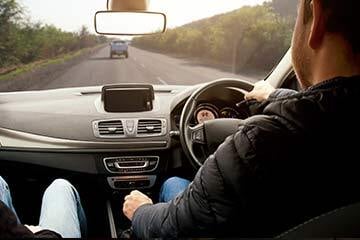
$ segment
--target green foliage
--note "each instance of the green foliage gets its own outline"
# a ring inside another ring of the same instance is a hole
[[[212,60],[223,63],[232,64],[236,72],[253,71],[270,71],[273,66],[277,63],[290,46],[293,26],[295,17],[283,16],[278,13],[275,7],[280,8],[282,3],[289,0],[274,0],[274,6],[272,2],[252,7],[244,7],[232,12],[212,17],[208,19],[202,20],[173,29],[169,30],[164,34],[134,38],[133,45],[146,49],[169,53],[179,54],[192,57],[198,57]]]
[[[90,34],[88,30],[84,25],[79,32],[66,32],[51,25],[45,25],[38,23],[34,23],[27,21],[23,14],[23,12],[16,0],[0,0],[0,68],[13,65],[22,64],[26,64],[35,61],[56,57],[56,56],[96,45],[107,41],[106,37],[101,37]]]
[[[6,61],[7,62],[16,61],[16,58],[11,56],[12,46],[11,42],[13,35],[12,27],[15,23],[14,22],[18,20],[22,12],[21,8],[18,5],[15,0],[0,0],[0,66],[4,65]]]

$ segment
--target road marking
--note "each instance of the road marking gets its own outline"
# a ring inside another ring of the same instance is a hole
[[[159,81],[164,85],[168,85],[166,81],[164,81],[161,77],[157,77],[158,82]]]
[[[145,68],[147,67],[143,64],[139,64],[144,68]]]

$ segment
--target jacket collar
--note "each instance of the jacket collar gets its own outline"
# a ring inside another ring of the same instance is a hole
[[[337,88],[349,87],[353,87],[357,88],[360,87],[360,74],[359,76],[345,77],[338,77],[331,79],[328,80],[313,86],[306,90],[305,91],[305,92],[309,92],[321,90],[327,90]]]

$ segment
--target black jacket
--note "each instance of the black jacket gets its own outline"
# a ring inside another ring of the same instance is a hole
[[[54,232],[48,230],[44,230],[34,234],[26,227],[24,225],[18,224],[15,214],[1,201],[0,202],[0,239],[9,239],[32,238],[47,238],[45,239],[54,238],[60,238],[62,237],[58,234]]]
[[[135,213],[133,220],[133,228],[136,236],[142,239],[160,237],[164,238],[221,236],[246,237],[272,237],[325,212],[359,201],[360,189],[360,177],[358,143],[360,132],[359,117],[360,77],[333,79],[302,92],[294,94],[284,94],[277,92],[267,101],[259,105],[257,113],[262,114],[248,118],[238,132],[228,138],[213,155],[209,157],[197,174],[194,180],[184,193],[169,203],[142,206]]]

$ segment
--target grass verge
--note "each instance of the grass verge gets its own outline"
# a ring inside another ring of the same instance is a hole
[[[0,81],[3,80],[10,79],[22,74],[50,65],[55,64],[60,64],[87,53],[88,53],[100,47],[99,44],[98,46],[87,48],[65,54],[63,54],[51,59],[42,60],[34,62],[24,65],[17,66],[14,70],[8,73],[0,75]]]

